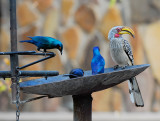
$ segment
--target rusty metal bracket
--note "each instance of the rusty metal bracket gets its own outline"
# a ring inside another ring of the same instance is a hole
[[[23,69],[27,67],[35,64],[46,60],[56,56],[56,54],[54,53],[34,53],[31,55],[49,55],[49,56],[41,59],[33,62],[25,65],[21,67],[17,67],[17,69]]]
[[[17,69],[23,69],[27,67],[35,64],[46,60],[56,56],[56,54],[52,52],[48,53],[36,53],[36,51],[17,51],[15,52],[0,52],[0,55],[36,55],[49,56],[44,58],[43,58],[39,60],[33,62],[25,65],[21,67],[17,67]]]
[[[22,104],[26,103],[40,99],[45,97],[49,97],[47,96],[37,96],[39,97],[32,98],[22,101],[20,101],[20,104]]]
[[[39,97],[31,98],[27,99],[23,101],[19,101],[20,104],[23,104],[33,101],[47,97],[49,96],[37,96]],[[13,102],[13,104],[16,104],[16,102]]]

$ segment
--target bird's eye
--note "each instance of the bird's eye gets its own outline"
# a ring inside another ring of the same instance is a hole
[[[122,30],[119,28],[116,29],[118,33],[119,32]]]
[[[59,45],[59,50],[61,50],[61,47]]]

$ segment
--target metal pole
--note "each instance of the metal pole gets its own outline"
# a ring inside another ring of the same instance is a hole
[[[73,95],[72,98],[73,96],[74,110],[74,121],[92,121],[92,98],[91,94],[87,94],[85,95]]]
[[[11,50],[12,52],[17,51],[17,29],[16,14],[16,0],[10,0],[10,32]],[[16,80],[17,82],[16,77],[17,74],[16,67],[18,67],[18,55],[14,54],[12,55],[10,55],[11,69],[11,73],[12,79],[11,77],[12,84],[11,89],[12,87],[12,102],[16,102]]]

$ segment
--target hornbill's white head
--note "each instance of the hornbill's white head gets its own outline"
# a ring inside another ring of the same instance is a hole
[[[134,32],[131,28],[124,26],[116,26],[114,27],[109,31],[108,38],[110,40],[113,38],[118,38],[122,37],[122,34],[128,34],[132,36],[134,39]]]

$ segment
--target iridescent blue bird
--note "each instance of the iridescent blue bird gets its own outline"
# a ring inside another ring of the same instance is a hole
[[[74,69],[72,69],[69,74],[69,77],[72,78],[82,77],[84,75],[84,71],[82,69],[78,68]]]
[[[91,63],[92,73],[93,75],[101,73],[105,73],[104,72],[105,61],[103,57],[101,56],[99,47],[94,47],[93,50],[93,57]]]
[[[58,49],[61,53],[62,56],[63,46],[63,44],[61,43],[62,42],[54,38],[45,36],[36,36],[32,37],[28,36],[28,38],[32,39],[30,40],[23,40],[19,42],[25,42],[33,44],[37,46],[37,50],[40,51],[40,49],[44,49],[44,52],[48,52],[45,50],[50,49]]]
[[[64,74],[64,76],[70,76],[68,77],[73,78],[82,77],[84,75],[84,71],[82,69],[78,68],[74,69],[72,69],[69,74]]]

